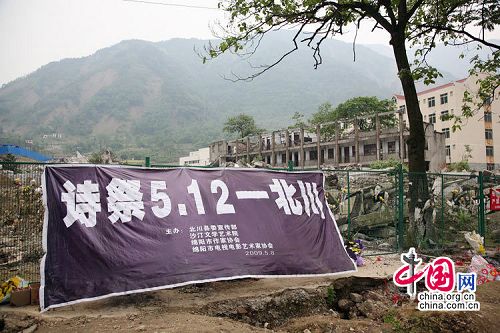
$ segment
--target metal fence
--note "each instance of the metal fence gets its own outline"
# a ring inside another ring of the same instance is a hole
[[[481,173],[471,174],[410,174],[400,167],[395,169],[379,170],[354,170],[323,169],[326,177],[325,188],[326,198],[345,240],[361,239],[365,247],[365,255],[373,255],[398,252],[410,246],[418,246],[420,252],[445,253],[468,248],[463,234],[468,231],[476,231],[485,237],[485,245],[498,246],[499,242],[497,230],[500,230],[500,214],[488,210],[488,190],[500,185],[500,178],[494,175]],[[41,243],[43,218],[43,207],[40,183],[44,164],[18,162],[14,163],[0,162],[0,282],[16,274],[30,281],[37,281],[39,277],[39,261],[42,255]],[[411,198],[416,189],[414,185],[418,179],[428,199],[411,215]],[[157,167],[177,167],[172,165],[152,165],[147,158],[144,163],[136,166]]]

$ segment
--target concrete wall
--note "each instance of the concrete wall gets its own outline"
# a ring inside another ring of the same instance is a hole
[[[202,148],[196,151],[191,152],[190,151],[189,156],[179,158],[179,165],[203,166],[209,165],[210,163],[210,148],[206,147],[208,148]]]

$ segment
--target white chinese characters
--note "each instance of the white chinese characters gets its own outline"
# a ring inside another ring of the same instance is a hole
[[[141,189],[141,181],[136,179],[128,179],[112,178],[106,188],[107,218],[113,224],[119,221],[123,223],[131,222],[134,218],[140,221],[144,220],[146,213],[151,214],[160,219],[167,218],[173,213],[181,217],[214,213],[218,215],[235,214],[238,207],[235,202],[254,200],[268,201],[286,216],[319,215],[325,220],[324,203],[320,199],[317,184],[313,182],[305,182],[298,180],[294,183],[289,183],[284,179],[271,179],[272,184],[266,185],[262,184],[260,188],[247,188],[239,189],[232,193],[224,181],[220,179],[216,179],[198,184],[197,180],[191,178],[191,183],[187,186],[185,195],[177,197],[178,202],[173,202],[169,194],[169,186],[165,180],[151,180],[150,185],[150,197],[145,199]],[[61,201],[67,205],[67,213],[64,219],[64,223],[68,228],[78,221],[86,227],[94,227],[97,222],[97,213],[102,211],[101,205],[99,184],[86,179],[80,184],[74,184],[68,180],[63,185],[65,192],[61,193]],[[209,191],[203,191],[202,185],[209,186]]]
[[[287,184],[285,180],[281,179],[272,179],[273,184],[269,185],[271,191],[278,194],[278,197],[275,201],[279,209],[282,209],[286,215],[302,215],[304,210],[307,215],[311,217],[311,210],[313,214],[320,214],[322,219],[325,219],[323,208],[323,204],[320,199],[316,183],[303,182],[299,180],[297,182],[299,186],[304,204],[303,207],[300,201],[293,198],[296,191],[295,186]]]
[[[139,191],[140,187],[140,180],[126,180],[114,178],[106,188],[108,193],[108,212],[113,212],[108,218],[112,223],[116,223],[119,219],[123,223],[130,222],[133,215],[141,221],[144,217],[144,204],[142,201],[143,194]]]
[[[61,194],[61,201],[66,203],[67,209],[67,214],[63,220],[68,229],[76,220],[87,227],[94,227],[96,224],[96,213],[101,211],[98,184],[94,184],[89,180],[85,180],[83,184],[78,184],[75,186],[72,182],[66,181],[63,186],[67,192]]]

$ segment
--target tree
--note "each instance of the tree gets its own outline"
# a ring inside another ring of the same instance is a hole
[[[425,62],[425,58],[429,51],[436,46],[436,40],[454,44],[461,44],[475,41],[491,47],[499,47],[485,40],[485,31],[492,31],[498,23],[498,7],[497,0],[362,0],[344,0],[340,1],[316,0],[301,1],[289,0],[227,0],[219,3],[219,7],[229,12],[230,18],[229,27],[223,31],[223,39],[218,45],[210,44],[208,50],[208,56],[213,58],[225,52],[250,53],[255,51],[264,35],[269,32],[294,25],[297,29],[292,40],[294,47],[269,65],[263,66],[247,79],[251,79],[267,71],[278,64],[287,56],[298,49],[299,42],[313,48],[314,68],[321,64],[321,44],[327,38],[344,32],[344,28],[354,23],[358,29],[363,22],[370,21],[374,23],[373,30],[380,28],[388,32],[405,98],[410,131],[407,141],[408,151],[409,171],[413,173],[411,184],[410,217],[417,206],[422,209],[428,198],[427,177],[415,176],[426,171],[425,152],[425,133],[415,85],[415,79],[423,79],[427,83],[431,83],[440,74]],[[418,54],[422,57],[413,73],[407,54],[407,42],[423,45]],[[412,223],[420,243],[425,230],[425,221],[418,221],[419,225]],[[477,36],[467,30],[471,26],[479,27],[481,31]]]
[[[317,112],[312,115],[310,122],[313,125],[337,121],[341,122],[350,123],[357,117],[373,115],[380,113],[391,111],[395,111],[395,105],[393,101],[386,99],[380,100],[376,97],[354,97],[340,104],[335,108],[328,102],[324,103],[319,107]],[[374,118],[362,118],[357,120],[360,131],[368,131],[375,130],[376,124]],[[394,115],[388,116],[380,117],[380,124],[382,128],[388,128],[396,126],[396,119]],[[330,138],[334,136],[336,130],[334,125],[328,125],[321,128],[322,134]]]
[[[304,114],[302,114],[299,112],[295,112],[291,119],[294,123],[287,128],[291,129],[302,128],[306,127],[306,123],[304,119]]]
[[[15,155],[9,153],[3,156],[0,156],[0,162],[1,162],[5,163],[2,165],[4,170],[9,170],[15,172],[13,173],[17,173],[19,170],[18,166],[16,163],[17,159]]]
[[[234,117],[229,117],[224,126],[223,131],[229,133],[238,133],[239,138],[243,138],[249,135],[254,134],[261,132],[262,131],[258,129],[252,116],[241,114],[239,115]]]

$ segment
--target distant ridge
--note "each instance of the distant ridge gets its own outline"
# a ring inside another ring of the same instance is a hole
[[[259,126],[265,128],[279,128],[289,124],[295,111],[310,116],[322,102],[329,101],[335,105],[355,96],[376,96],[387,99],[400,90],[393,59],[380,54],[368,47],[358,44],[354,63],[351,44],[333,40],[326,40],[322,50],[323,64],[314,71],[310,49],[301,48],[272,70],[250,82],[231,82],[222,78],[234,72],[244,76],[252,70],[247,61],[260,65],[270,63],[291,47],[290,32],[283,31],[267,36],[257,53],[248,60],[230,54],[204,64],[193,49],[201,50],[209,41],[193,39],[174,39],[157,43],[138,40],[125,41],[98,51],[91,56],[49,63],[33,73],[3,86],[0,90],[0,137],[33,139],[35,144],[43,144],[42,136],[47,133],[62,133],[64,138],[58,142],[58,147],[68,152],[92,152],[104,146],[112,149],[118,157],[125,159],[140,158],[149,155],[156,161],[176,161],[178,156],[222,137],[222,124],[228,116],[244,113],[254,116]]]

